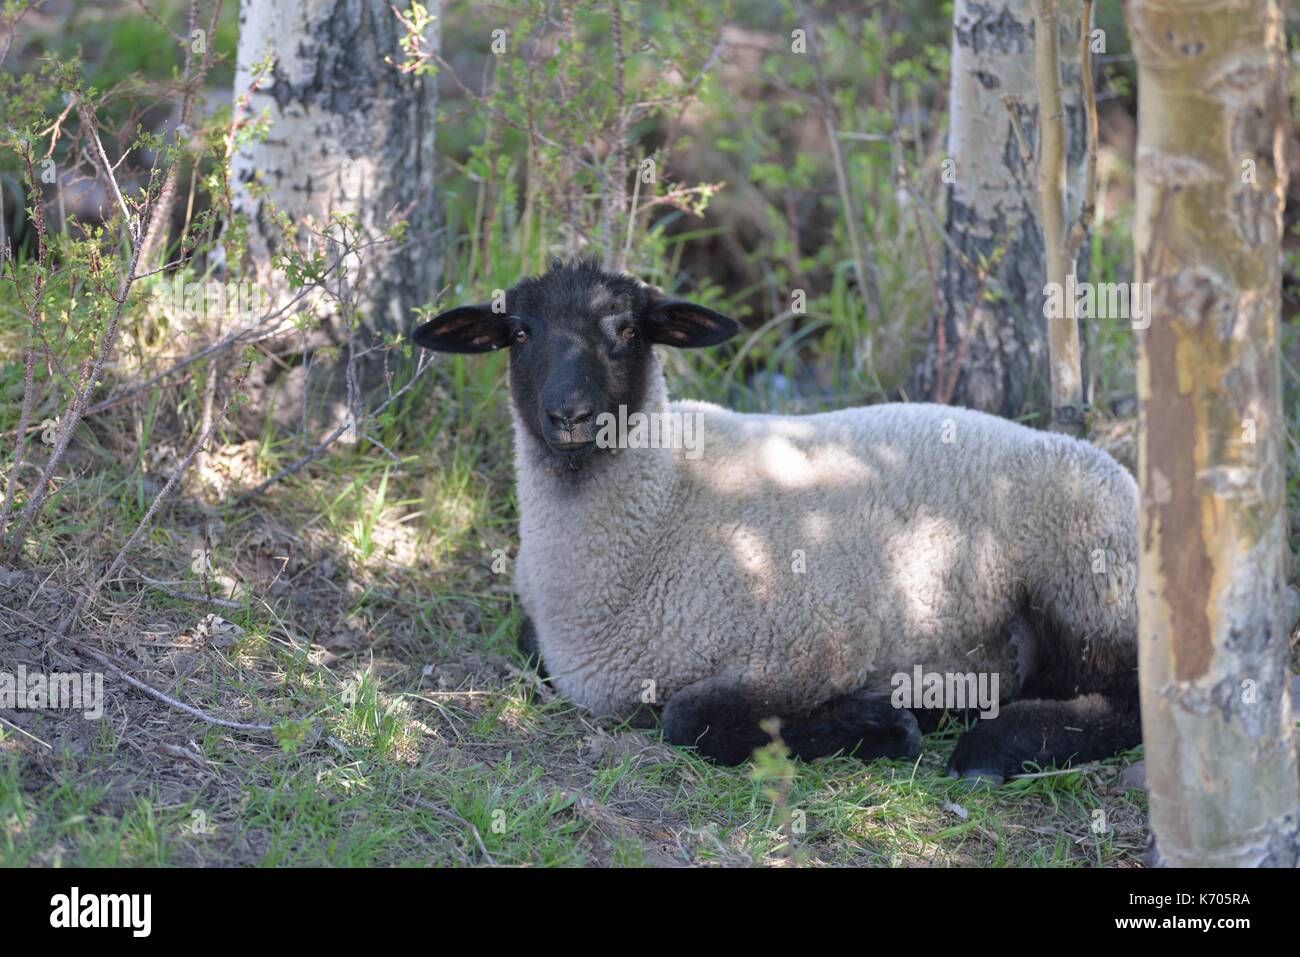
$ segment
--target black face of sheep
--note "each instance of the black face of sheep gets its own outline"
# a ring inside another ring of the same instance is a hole
[[[458,307],[443,313],[416,329],[413,342],[436,352],[473,353],[510,348],[510,393],[521,421],[543,450],[570,468],[577,468],[597,451],[598,421],[603,412],[617,415],[621,406],[629,414],[643,409],[652,344],[691,348],[715,345],[733,336],[740,328],[733,319],[692,303],[671,299],[628,276],[606,272],[590,262],[566,264],[556,262],[544,276],[526,279],[506,291],[502,302]]]

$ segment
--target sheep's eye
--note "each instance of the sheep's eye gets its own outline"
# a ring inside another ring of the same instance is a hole
[[[520,344],[526,342],[529,337],[528,330],[522,327],[515,330],[513,337],[515,343]]]
[[[626,343],[634,341],[637,336],[637,329],[633,326],[629,325],[620,330],[619,337],[622,341]]]

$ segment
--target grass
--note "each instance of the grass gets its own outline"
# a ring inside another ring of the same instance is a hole
[[[479,862],[484,859],[464,830],[417,803],[432,799],[476,826],[494,863],[530,865],[687,863],[1102,865],[1131,861],[1142,845],[1140,798],[1116,788],[1111,768],[1027,781],[995,793],[972,793],[944,779],[933,752],[916,767],[891,762],[868,766],[846,758],[795,766],[788,801],[803,814],[806,829],[793,839],[761,785],[741,769],[720,769],[662,746],[651,737],[592,726],[564,706],[534,706],[516,691],[504,690],[481,704],[489,713],[478,716],[468,698],[446,695],[443,714],[469,720],[455,749],[438,748],[436,733],[419,732],[385,707],[363,706],[370,714],[342,720],[354,734],[301,752],[262,748],[200,735],[204,782],[165,797],[159,786],[113,810],[122,757],[109,741],[46,787],[26,787],[19,760],[10,756],[0,777],[0,803],[5,825],[0,857],[6,864],[118,864],[413,865]],[[1108,833],[1092,834],[1093,812],[1107,810],[1112,823]]]

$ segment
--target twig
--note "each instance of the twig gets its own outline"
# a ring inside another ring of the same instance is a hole
[[[35,742],[47,748],[48,750],[53,751],[53,747],[48,743],[7,720],[0,716],[0,722]]]
[[[61,639],[66,641],[80,653],[89,657],[122,678],[126,683],[152,697],[172,707],[207,723],[234,730],[250,732],[268,733],[274,731],[274,727],[267,724],[238,722],[212,716],[167,694],[136,678],[117,665],[106,656],[87,646],[81,641],[65,635]]]
[[[936,233],[944,242],[947,249],[962,265],[966,270],[973,273],[978,272],[979,268],[956,243],[942,224],[938,219],[930,205],[920,193],[908,182],[904,182],[904,188],[909,196],[926,215]]]
[[[123,197],[113,172],[114,168],[109,162],[98,133],[93,114],[87,104],[79,101],[76,107],[87,135],[95,147],[106,179],[114,195],[123,214],[125,226],[134,248],[139,245],[139,225],[132,223],[129,209]],[[138,260],[138,250],[133,248],[132,275]]]
[[[10,514],[19,471],[23,463],[28,425],[32,401],[35,349],[29,346],[25,359],[24,386],[23,397],[17,431],[13,464],[7,481],[3,505],[0,509],[0,551],[4,551],[5,534]]]
[[[62,125],[72,110],[76,108],[77,100],[76,94],[71,94],[64,109],[50,126],[38,133],[38,137],[43,137],[52,134],[49,145],[43,158],[51,159],[61,131]]]
[[[1101,766],[1097,764],[1084,764],[1076,767],[1030,773],[1026,773],[1011,775],[1009,780],[1026,780],[1059,776],[1070,774],[1089,773],[1099,770]]]
[[[355,423],[350,415],[347,421],[340,425],[324,439],[293,464],[281,470],[235,500],[233,504],[237,508],[288,476],[294,474],[316,459],[346,432],[354,428],[359,431],[363,424],[374,419],[415,384],[422,375],[432,367],[422,354],[415,374],[410,381],[376,408]]]
[[[245,608],[245,604],[227,599],[179,591],[169,587],[166,583],[152,579],[137,572],[141,581],[174,598],[200,603],[208,604],[230,610],[241,610]]]
[[[362,431],[357,434],[362,438],[382,451],[399,466],[404,464],[402,458],[368,432]]]
[[[435,814],[440,817],[451,822],[456,823],[468,829],[472,834],[487,864],[491,866],[496,866],[494,860],[488,851],[477,828],[472,823],[460,816],[425,799],[415,795],[412,799],[416,805]]]
[[[247,362],[237,381],[231,389],[219,414],[208,423],[197,440],[158,493],[136,527],[123,545],[106,571],[90,588],[80,596],[64,620],[60,630],[65,633],[76,621],[84,607],[93,600],[106,582],[112,579],[126,559],[126,555],[147,528],[163,502],[171,492],[199,451],[206,446],[213,431],[224,420],[252,365]]]
[[[175,32],[164,19],[143,0],[135,0],[136,5],[139,6],[144,14],[165,31],[169,34],[178,45],[185,44],[188,40],[188,36],[183,37]],[[191,26],[195,20],[191,12],[190,20]]]
[[[899,130],[892,134],[872,134],[860,132],[839,130],[836,135],[842,139],[866,142],[891,142],[896,139],[909,135],[907,131]]]

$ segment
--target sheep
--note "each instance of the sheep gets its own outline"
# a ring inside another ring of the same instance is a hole
[[[702,401],[670,401],[655,345],[697,349],[721,343],[739,331],[735,320],[587,262],[554,263],[546,274],[517,283],[499,304],[455,307],[418,327],[412,341],[435,351],[469,354],[507,347],[520,525],[515,587],[526,616],[519,641],[562,694],[591,712],[647,725],[658,715],[665,739],[725,764],[739,763],[770,738],[762,719],[776,717],[780,735],[794,754],[807,760],[844,751],[862,758],[917,757],[923,726],[972,702],[906,700],[911,674],[993,676],[996,698],[960,739],[948,766],[952,775],[998,783],[1025,764],[1094,760],[1140,742],[1136,670],[1137,484],[1111,456],[1084,442],[969,410],[924,403],[892,403],[803,416],[744,414]],[[646,419],[677,423],[647,443]],[[610,437],[635,419],[643,435]]]

